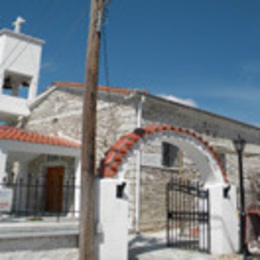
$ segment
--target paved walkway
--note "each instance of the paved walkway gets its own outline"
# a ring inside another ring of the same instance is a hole
[[[187,251],[175,249],[167,248],[160,248],[162,249],[153,250],[140,253],[138,253],[134,256],[130,256],[129,260],[241,260],[243,259],[239,256],[235,255],[217,256],[210,255],[197,252]]]
[[[243,259],[240,256],[236,255],[216,256],[198,252],[185,250],[181,250],[173,248],[169,248],[164,245],[166,245],[165,236],[165,232],[161,232],[157,233],[147,233],[137,236],[130,236],[129,247],[129,260],[239,260]]]
[[[165,248],[160,248],[152,249],[149,251],[136,252],[131,254],[128,260],[241,260],[243,259],[236,255],[222,256],[213,256],[199,253],[195,252],[185,251],[174,249]],[[47,260],[78,260],[78,249],[72,248],[74,249],[62,249],[39,251],[25,251],[0,253],[0,259],[3,260]]]
[[[135,235],[130,235],[129,240],[129,260],[240,260],[242,259],[239,255],[214,256],[197,252],[181,250],[170,248],[165,247],[165,232],[161,232],[159,233],[148,233],[137,236]],[[67,260],[78,260],[78,248],[66,248],[64,249],[47,250],[35,251],[31,250],[26,251],[8,252],[0,253],[0,260],[36,260],[54,260],[58,259]]]

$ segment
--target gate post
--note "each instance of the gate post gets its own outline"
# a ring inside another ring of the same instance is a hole
[[[128,260],[128,200],[127,196],[125,192],[126,181],[117,179],[111,179],[106,178],[104,179],[96,179],[96,204],[97,202],[96,211],[96,237],[97,255],[96,260]]]
[[[3,180],[5,176],[6,178],[6,166],[8,154],[7,152],[2,150],[1,148],[0,150],[0,185],[1,183],[0,187],[4,186],[3,185]]]
[[[210,230],[211,244],[211,248],[210,252],[213,254],[225,254],[237,252],[239,247],[239,224],[237,212],[236,186],[231,185],[230,189],[225,191],[225,186],[221,184],[217,184],[215,185],[209,185],[205,188],[209,188],[210,212]]]

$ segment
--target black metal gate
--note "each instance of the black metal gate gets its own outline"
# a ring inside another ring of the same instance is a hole
[[[197,181],[185,180],[174,178],[168,183],[166,188],[167,208],[167,246],[192,250],[196,250],[204,252],[210,252],[210,238],[209,199],[209,191],[204,189],[202,183]]]

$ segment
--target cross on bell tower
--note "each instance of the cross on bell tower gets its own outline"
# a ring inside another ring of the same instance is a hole
[[[20,16],[19,16],[15,19],[17,20],[12,23],[12,24],[14,27],[14,32],[19,33],[21,32],[21,28],[22,24],[23,24],[27,21],[24,19]]]
[[[9,95],[25,99],[34,99],[37,93],[39,73],[40,69],[41,56],[42,46],[44,41],[34,37],[21,33],[22,25],[27,21],[19,15],[12,24],[14,26],[14,30],[4,29],[0,30],[0,44],[1,48],[0,63],[0,94]],[[1,103],[0,105],[0,119],[1,117]]]

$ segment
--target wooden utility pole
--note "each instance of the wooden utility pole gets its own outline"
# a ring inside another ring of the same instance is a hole
[[[85,90],[83,108],[82,146],[81,186],[81,201],[80,224],[80,239],[79,244],[80,248],[79,257],[80,260],[95,260],[95,170],[96,172],[95,163],[95,156],[96,148],[95,144],[96,134],[96,106],[98,78],[99,59],[100,39],[100,33],[104,4],[104,0],[91,0],[90,23],[89,27],[88,40],[85,82]]]

